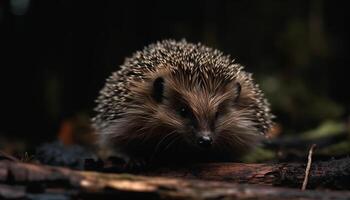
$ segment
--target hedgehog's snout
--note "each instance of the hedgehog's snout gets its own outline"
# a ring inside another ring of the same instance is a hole
[[[201,132],[198,134],[199,136],[197,139],[197,144],[202,148],[209,148],[212,144],[213,140],[211,136],[210,132],[204,131],[206,132]]]

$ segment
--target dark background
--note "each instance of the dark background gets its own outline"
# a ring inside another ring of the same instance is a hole
[[[124,58],[148,44],[159,40],[171,38],[176,39],[186,38],[189,42],[200,42],[229,54],[246,67],[247,71],[254,72],[254,76],[265,92],[277,117],[276,121],[281,125],[283,134],[295,134],[315,127],[327,120],[346,120],[349,115],[350,100],[347,68],[348,64],[349,37],[346,1],[316,0],[275,1],[269,0],[234,1],[98,1],[44,0],[0,0],[0,47],[1,51],[0,70],[1,117],[0,128],[0,139],[23,140],[31,146],[55,138],[59,127],[63,120],[76,115],[93,115],[94,100],[103,86],[105,78],[123,62]]]

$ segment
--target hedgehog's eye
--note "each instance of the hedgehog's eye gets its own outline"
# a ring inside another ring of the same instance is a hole
[[[187,106],[183,106],[179,108],[178,112],[181,117],[185,117],[184,118],[189,116],[190,115],[190,111],[188,107]]]
[[[235,100],[234,101],[235,103],[238,102],[239,96],[240,98],[241,91],[242,87],[241,89],[241,84],[237,82],[235,85],[236,85],[235,90]]]

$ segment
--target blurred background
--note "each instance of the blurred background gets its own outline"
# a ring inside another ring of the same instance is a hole
[[[53,140],[59,137],[69,143],[71,139],[65,135],[73,129],[84,130],[89,117],[93,116],[94,101],[106,78],[132,53],[155,41],[171,38],[178,40],[184,38],[190,42],[199,42],[221,50],[246,67],[246,71],[253,72],[256,80],[262,87],[271,103],[277,124],[274,134],[285,136],[296,136],[307,133],[317,133],[341,132],[346,131],[350,112],[349,77],[347,72],[349,45],[349,35],[346,1],[316,0],[275,1],[269,0],[233,1],[229,0],[221,1],[111,1],[31,0],[0,0],[0,87],[1,96],[0,149],[10,152],[32,151],[39,144]],[[347,143],[344,148],[350,149]]]

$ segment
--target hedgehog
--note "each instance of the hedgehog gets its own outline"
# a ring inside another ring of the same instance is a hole
[[[254,82],[252,74],[244,71],[244,67],[220,51],[206,46],[200,43],[196,44],[185,41],[165,40],[151,44],[125,60],[124,64],[108,78],[96,101],[96,115],[92,120],[99,139],[98,144],[104,157],[112,155],[124,157],[127,163],[176,163],[226,161],[236,161],[258,145],[271,127],[273,122],[269,104],[263,93]]]

